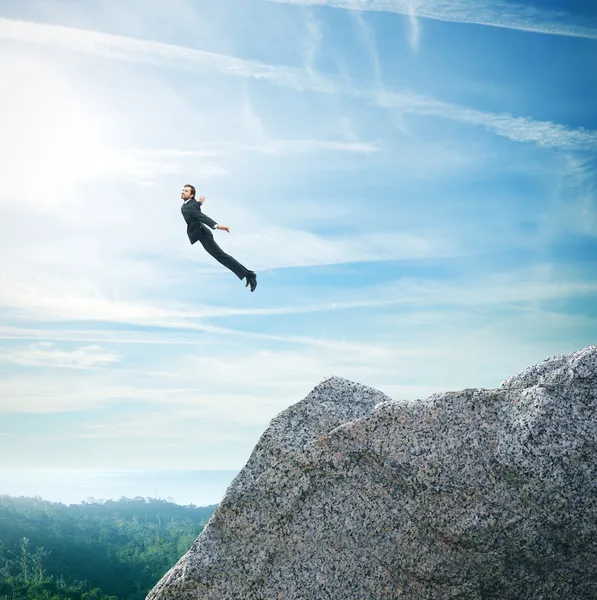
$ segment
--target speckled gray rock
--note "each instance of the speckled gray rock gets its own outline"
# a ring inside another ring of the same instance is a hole
[[[393,401],[374,390],[335,377],[322,383],[305,400],[280,414],[265,432],[246,466],[232,484],[203,532],[190,549],[147,596],[148,600],[380,600],[402,598],[417,600],[472,599],[571,600],[597,598],[597,345],[575,353],[554,357],[509,378],[497,390],[471,389],[432,395],[420,401]]]

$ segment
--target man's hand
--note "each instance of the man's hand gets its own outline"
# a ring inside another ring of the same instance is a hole
[[[217,225],[216,228],[216,229],[223,230],[227,231],[229,234],[230,230],[229,227],[221,225]]]
[[[200,196],[198,200],[201,204],[205,201],[205,197],[204,196]]]

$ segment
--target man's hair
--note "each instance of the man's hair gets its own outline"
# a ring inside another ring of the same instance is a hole
[[[184,188],[185,187],[191,188],[190,189],[193,197],[194,197],[196,193],[196,190],[194,186],[189,184],[185,184]]]

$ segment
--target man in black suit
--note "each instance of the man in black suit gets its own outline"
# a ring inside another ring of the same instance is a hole
[[[196,191],[194,186],[188,184],[183,187],[181,194],[183,202],[181,209],[182,214],[187,224],[187,234],[192,245],[199,241],[208,253],[238,276],[240,280],[247,278],[246,288],[249,284],[252,293],[255,289],[257,284],[255,272],[249,270],[232,257],[224,252],[216,243],[209,228],[230,232],[229,227],[220,225],[201,211],[201,205],[206,199],[201,196],[198,202],[195,198]]]

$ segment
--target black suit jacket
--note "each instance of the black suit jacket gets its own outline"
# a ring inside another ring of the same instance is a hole
[[[182,205],[181,210],[183,216],[187,224],[187,234],[191,244],[196,243],[201,237],[208,236],[214,236],[208,228],[215,229],[216,222],[201,211],[201,204],[195,198],[191,198],[190,200]]]

